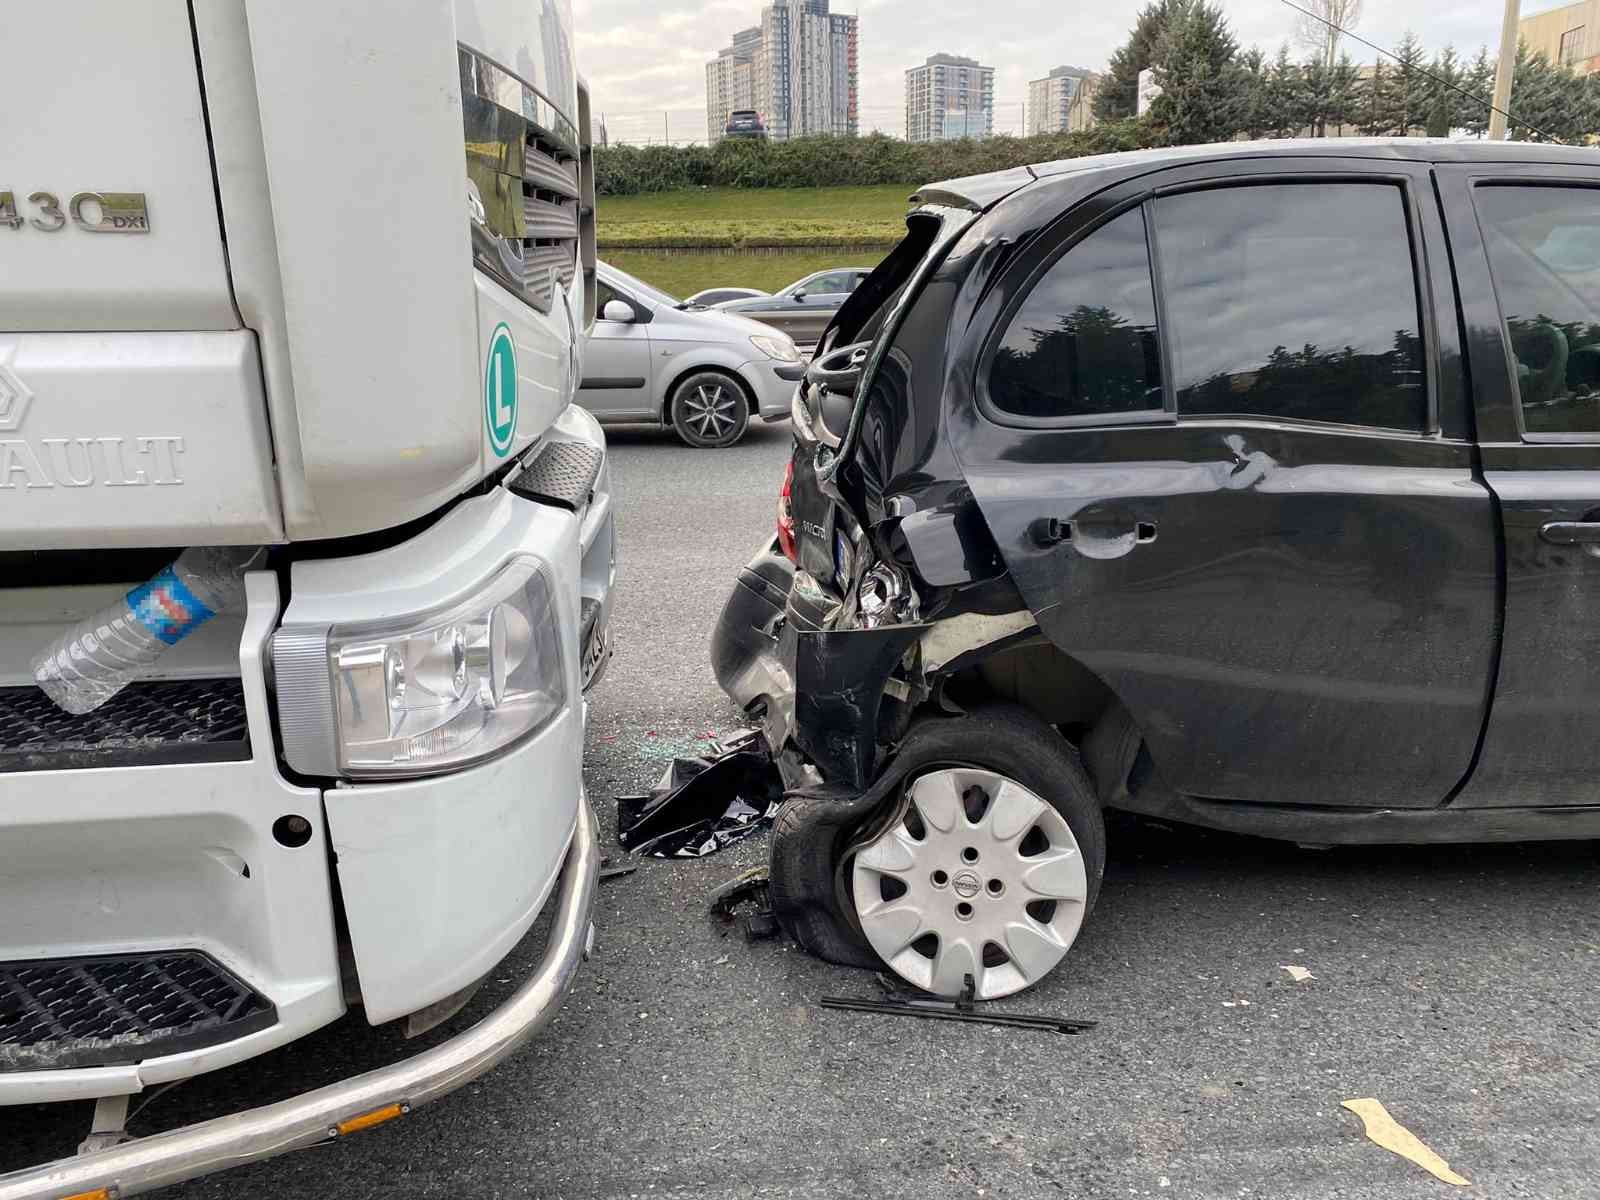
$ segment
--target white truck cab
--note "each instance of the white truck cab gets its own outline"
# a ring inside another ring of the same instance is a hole
[[[89,0],[8,14],[0,76],[29,109],[0,139],[0,1104],[96,1099],[96,1130],[78,1156],[0,1177],[0,1198],[131,1193],[337,1136],[409,1111],[491,1067],[549,1019],[587,949],[599,856],[581,779],[585,693],[604,667],[615,555],[604,435],[573,399],[594,304],[593,185],[587,91],[574,72],[570,0],[325,0],[310,6],[251,0],[142,5]],[[142,1139],[120,1138],[126,1097],[288,1044],[359,1005],[367,1020],[419,1031],[450,1017],[550,905],[556,909],[543,962],[490,1017],[423,1054],[293,1099]],[[217,613],[94,712],[65,713],[36,686],[29,665],[44,646],[196,545],[257,548],[238,611]]]

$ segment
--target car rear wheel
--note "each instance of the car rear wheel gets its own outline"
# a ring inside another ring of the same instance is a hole
[[[851,866],[851,892],[861,932],[878,956],[901,978],[938,996],[960,996],[969,976],[978,999],[992,999],[1026,989],[1054,969],[1068,953],[1097,894],[1104,864],[1104,827],[1098,801],[1072,750],[1056,731],[1022,711],[1002,710],[939,722],[951,757],[908,778],[904,815],[857,852]]]
[[[734,445],[744,434],[749,422],[749,403],[742,388],[730,377],[719,372],[703,371],[688,375],[677,385],[669,402],[669,410],[673,426],[679,437],[688,445],[700,448],[720,448]]]

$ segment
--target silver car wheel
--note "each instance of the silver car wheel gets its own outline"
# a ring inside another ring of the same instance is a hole
[[[720,440],[733,430],[736,424],[736,400],[725,385],[715,383],[698,385],[683,401],[686,409],[686,421],[707,441]]]
[[[909,801],[905,817],[856,854],[853,866],[853,897],[861,928],[871,946],[898,976],[938,996],[958,996],[971,975],[977,997],[990,1000],[1034,985],[1059,963],[1074,942],[1085,914],[1088,886],[1082,854],[1067,822],[1058,810],[1017,781],[985,768],[953,767],[921,774],[908,785]]]

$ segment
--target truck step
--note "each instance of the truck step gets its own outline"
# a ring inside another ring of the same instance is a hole
[[[0,1072],[89,1067],[131,1063],[229,1041],[272,1026],[278,1018],[273,1003],[200,951],[182,950],[88,957],[0,962]]]
[[[556,505],[578,512],[588,504],[604,462],[604,450],[582,443],[558,443],[545,444],[508,485],[512,492],[530,500]]]
[[[138,682],[131,684],[96,711],[78,716],[59,709],[37,686],[0,687],[0,773],[7,772],[240,760],[250,757],[243,684],[236,678]]]

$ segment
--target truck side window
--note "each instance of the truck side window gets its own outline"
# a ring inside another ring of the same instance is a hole
[[[1389,183],[1239,185],[1162,197],[1155,202],[1155,222],[1179,416],[1220,414],[1300,419],[1417,431],[1426,428],[1428,409],[1418,300],[1403,190]]]
[[[1600,190],[1573,187],[1483,186],[1476,192],[1493,277],[1517,378],[1524,430],[1531,433],[1600,433]]]
[[[1002,412],[1030,418],[1080,417],[1161,410],[1163,398],[1154,298],[1143,214],[1138,207],[1123,213],[1075,244],[1039,277],[1009,323],[992,360],[987,387],[990,403]]]

